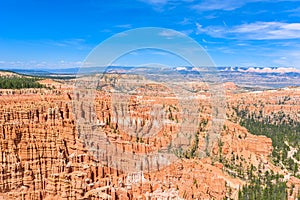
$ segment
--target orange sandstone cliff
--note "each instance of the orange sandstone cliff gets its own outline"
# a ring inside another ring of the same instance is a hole
[[[186,156],[193,151],[189,148],[185,155],[170,164],[158,169],[147,172],[128,173],[107,165],[103,157],[93,154],[90,148],[79,134],[78,130],[85,132],[76,127],[76,119],[73,109],[73,87],[65,84],[49,81],[40,82],[49,86],[53,85],[55,89],[38,89],[0,90],[0,199],[62,199],[66,200],[85,199],[219,199],[229,198],[237,199],[238,191],[246,182],[239,175],[236,170],[227,166],[240,166],[244,169],[248,168],[251,164],[257,167],[263,165],[264,170],[271,169],[282,174],[286,173],[270,162],[269,157],[272,151],[272,140],[264,136],[255,136],[236,123],[226,120],[219,139],[214,143],[210,157],[203,157],[199,159],[195,156]],[[144,138],[126,133],[125,124],[116,124],[117,120],[113,118],[113,110],[109,94],[99,92],[96,96],[95,103],[96,116],[90,116],[96,118],[99,126],[97,126],[107,137],[108,141],[123,152],[131,152],[144,154],[167,148],[170,142],[179,129],[178,124],[184,119],[178,114],[179,104],[177,100],[151,96],[133,97],[129,100],[129,106],[132,111],[131,116],[136,124],[132,126],[141,130],[148,130],[153,122],[147,104],[164,104],[168,121],[155,137]],[[239,104],[242,97],[231,93],[236,87],[231,83],[226,86],[229,105]],[[200,102],[202,106],[200,121],[209,120],[209,104],[202,98]],[[200,152],[205,140],[205,131],[206,127],[199,128],[199,141],[193,152]],[[300,185],[300,180],[292,176],[287,179],[288,183],[299,189]],[[263,110],[267,113],[282,108],[269,106]],[[291,108],[286,107],[293,115],[298,120],[299,115],[293,113]],[[228,109],[227,116],[234,115],[232,110]],[[300,91],[295,89],[293,95],[299,95]],[[291,194],[290,199],[294,199],[296,194]],[[154,94],[157,88],[151,86]],[[246,169],[238,172],[246,174]],[[256,108],[249,108],[256,112]],[[142,102],[148,102],[145,106]]]

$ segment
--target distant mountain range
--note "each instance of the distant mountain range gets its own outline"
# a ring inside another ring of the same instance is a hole
[[[295,68],[276,67],[264,67],[266,68],[260,67],[247,67],[249,68],[241,67],[225,67],[227,68],[221,70],[226,71],[232,71],[245,72],[262,73],[300,73],[300,70],[299,70]]]
[[[275,67],[214,67],[216,68],[208,67],[201,67],[197,68],[188,66],[182,66],[178,67],[169,68],[167,69],[172,69],[175,71],[188,72],[199,71],[197,72],[206,71],[209,69],[213,69],[214,71],[223,72],[234,72],[255,73],[274,73],[276,74],[281,73],[279,74],[288,73],[299,73],[300,75],[300,70],[295,68]],[[74,67],[75,68],[53,69],[9,69],[9,72],[10,71],[22,74],[31,75],[49,75],[53,74],[58,75],[75,75],[80,71],[82,71],[82,68],[78,68]],[[110,66],[106,68],[105,67],[106,72],[126,73],[127,70],[133,71],[131,70],[151,69],[152,67],[147,66],[148,67],[139,67],[141,66],[136,67],[132,66],[133,67],[127,66]],[[97,67],[92,67],[90,68],[85,68],[84,72],[85,71],[94,71],[96,72]],[[153,67],[154,69],[157,69],[157,67]]]
[[[41,76],[58,75],[76,75],[79,69],[80,68],[67,68],[65,69],[12,69],[8,70],[11,71],[22,74],[29,75]]]
[[[84,74],[107,73],[134,74],[142,75],[148,77],[160,75],[164,78],[168,76],[172,76],[176,77],[180,76],[184,78],[189,78],[197,80],[204,75],[208,77],[216,77],[216,75],[224,82],[233,82],[239,85],[249,87],[280,88],[290,86],[300,86],[300,70],[295,68],[273,67],[214,67],[216,68],[208,67],[194,67],[186,66],[174,67],[140,66],[137,67],[133,66],[110,66],[105,68],[103,67],[76,68],[58,69],[44,69],[40,70],[28,69],[13,69],[9,70],[17,73],[35,76],[52,77],[67,77],[65,76],[73,77]]]

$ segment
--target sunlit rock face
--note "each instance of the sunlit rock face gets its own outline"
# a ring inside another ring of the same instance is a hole
[[[74,106],[73,101],[76,97],[70,84],[47,81],[43,81],[48,86],[54,86],[56,89],[40,89],[0,90],[0,199],[61,199],[66,200],[87,199],[222,199],[226,197],[237,198],[239,188],[247,182],[234,174],[224,163],[219,162],[220,152],[223,159],[231,159],[233,155],[242,159],[230,163],[238,166],[240,161],[245,169],[251,165],[258,166],[263,165],[264,169],[271,169],[282,174],[286,173],[271,163],[268,158],[272,152],[272,142],[268,137],[251,135],[246,129],[234,122],[235,116],[231,107],[247,102],[251,105],[255,99],[260,100],[268,99],[272,103],[272,94],[264,93],[249,94],[245,100],[242,95],[234,94],[237,88],[233,83],[226,84],[226,96],[228,100],[227,117],[231,120],[226,120],[220,133],[220,137],[212,146],[209,158],[205,157],[199,158],[204,146],[206,135],[211,125],[211,105],[205,84],[194,83],[189,86],[197,92],[197,101],[199,105],[199,111],[197,131],[198,142],[193,137],[186,143],[190,144],[180,156],[163,166],[155,165],[151,168],[141,164],[140,171],[125,172],[122,167],[109,163],[122,158],[117,156],[123,155],[126,161],[125,165],[132,170],[134,164],[141,163],[136,155],[143,155],[161,151],[167,151],[170,146],[171,141],[174,141],[181,129],[180,124],[183,119],[181,112],[180,102],[174,93],[163,87],[156,85],[149,85],[148,90],[140,89],[140,95],[134,94],[128,99],[127,110],[130,118],[116,114],[126,110],[116,103],[109,91],[96,91],[93,106],[90,110],[79,107],[87,118],[95,122],[93,129],[99,131],[114,148],[108,150],[101,155],[101,146],[96,149],[100,139],[99,135],[86,135],[91,132],[83,126],[78,126],[78,112],[74,113]],[[285,111],[290,113],[294,120],[298,120],[295,110],[299,104],[295,103],[294,107],[282,106]],[[285,91],[277,91],[281,95],[299,96],[299,90],[294,89]],[[292,176],[288,181],[290,187],[299,188],[300,180]],[[263,116],[283,108],[276,106],[272,108],[269,104],[263,111]],[[256,107],[249,107],[254,112],[260,113]],[[82,136],[91,136],[89,142]],[[165,95],[155,95],[162,91]],[[289,197],[293,199],[295,192]],[[90,147],[94,146],[95,150]]]

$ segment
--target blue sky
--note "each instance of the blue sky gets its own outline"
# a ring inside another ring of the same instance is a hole
[[[33,0],[0,0],[0,68],[59,68],[78,67],[94,47],[104,40],[117,33],[135,28],[146,27],[159,27],[173,29],[186,34],[201,44],[210,55],[216,64],[220,66],[283,66],[300,68],[300,2],[296,0],[261,0],[206,0],[202,1],[194,0],[87,0],[53,0],[49,1]],[[175,59],[169,63],[177,66],[181,64]],[[126,59],[119,59],[123,62],[117,64],[126,64]],[[160,60],[164,57],[157,58],[157,53],[152,58]],[[173,60],[166,56],[166,60]]]

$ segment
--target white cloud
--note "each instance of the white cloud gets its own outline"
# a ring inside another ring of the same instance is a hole
[[[117,25],[114,27],[121,28],[127,29],[132,28],[132,25],[130,24],[120,24],[122,25]]]
[[[293,23],[271,22],[256,22],[252,23],[244,24],[231,27],[221,26],[213,26],[203,27],[201,24],[197,23],[196,24],[197,31],[196,32],[197,34],[201,34],[205,33],[213,37],[222,38],[226,38],[250,40],[267,40],[290,39],[300,39],[300,23]]]
[[[168,0],[142,0],[143,2],[155,5],[163,5],[168,3]]]
[[[231,11],[242,7],[247,4],[252,3],[265,2],[269,2],[271,3],[285,1],[292,2],[296,2],[300,0],[275,0],[277,1],[271,0],[197,0],[199,1],[193,0],[137,0],[146,3],[153,6],[155,10],[160,11],[160,12],[164,10],[163,8],[167,6],[174,7],[172,8],[177,7],[183,4],[185,4],[192,9],[198,11],[202,12],[205,11],[211,11],[218,10]],[[208,17],[209,18],[215,17],[211,13]]]
[[[250,1],[248,0],[242,0],[244,1],[238,0],[228,0],[224,1],[218,0],[207,0],[209,1],[204,1],[198,4],[193,5],[192,8],[199,11],[203,11],[220,10],[226,10],[228,11],[233,10],[237,8],[241,7]]]
[[[245,5],[249,3],[264,2],[275,2],[272,0],[224,0],[207,0],[203,1],[199,2],[201,3],[195,4],[191,8],[200,11],[205,11],[220,10],[231,11],[244,6]],[[298,1],[296,0],[277,0],[277,2],[282,1]]]
[[[165,11],[165,8],[168,8],[170,10],[174,9],[174,8],[179,6],[183,4],[183,3],[187,3],[190,4],[196,0],[138,0],[140,1],[148,4],[152,6],[153,6],[154,10],[161,12]]]
[[[61,47],[71,47],[77,49],[77,50],[90,49],[90,47],[86,44],[86,40],[81,38],[76,38],[72,39],[68,39],[59,41],[57,40],[49,40],[42,42],[48,45],[56,46]]]
[[[178,23],[178,24],[183,25],[185,25],[192,24],[191,20],[188,18],[184,18],[183,20]]]
[[[185,34],[176,31],[168,30],[164,30],[160,32],[159,35],[167,38],[171,39],[175,37],[181,37]]]
[[[198,23],[196,23],[197,33],[198,34],[207,32],[208,29],[204,29],[202,25]]]
[[[194,2],[194,0],[139,0],[141,1],[149,4],[156,5],[164,5],[169,3],[173,4],[177,3],[181,3],[188,2],[186,3]]]

